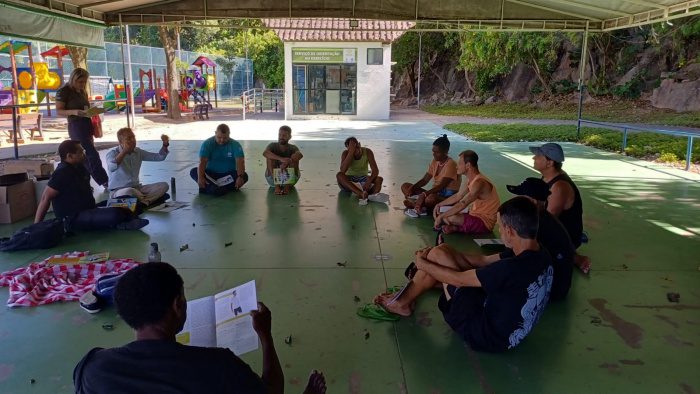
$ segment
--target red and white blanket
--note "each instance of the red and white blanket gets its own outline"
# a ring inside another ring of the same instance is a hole
[[[8,307],[35,306],[64,301],[76,301],[84,294],[93,289],[99,277],[105,274],[125,272],[139,264],[134,259],[116,259],[100,263],[70,264],[49,264],[46,260],[0,274],[0,287],[9,286],[9,297],[7,303]]]

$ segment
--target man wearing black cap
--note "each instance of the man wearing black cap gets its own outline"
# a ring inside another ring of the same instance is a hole
[[[551,193],[547,200],[546,207],[549,212],[560,220],[566,229],[575,248],[579,247],[582,242],[583,227],[582,216],[582,201],[580,193],[576,185],[562,168],[562,164],[564,160],[564,153],[562,147],[555,143],[546,143],[539,147],[533,146],[529,148],[533,154],[534,168],[542,174],[542,178],[548,185]],[[586,274],[590,269],[590,259],[586,256],[576,255],[575,264]]]

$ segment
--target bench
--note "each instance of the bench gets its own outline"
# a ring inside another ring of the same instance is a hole
[[[18,144],[24,143],[22,131],[26,131],[28,133],[30,140],[42,141],[44,140],[42,127],[42,113],[29,113],[27,114],[19,114],[17,117],[17,127],[13,129],[12,114],[0,114],[0,132],[3,132],[7,138],[6,140],[9,144],[14,142],[13,130],[15,130]]]
[[[13,131],[18,134],[18,143],[24,143],[19,127],[14,127],[17,126],[13,124],[13,114],[0,114],[0,132],[4,133],[7,138],[7,142],[14,142]]]

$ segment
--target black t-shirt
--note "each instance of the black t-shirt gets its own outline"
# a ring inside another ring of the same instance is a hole
[[[552,259],[554,274],[550,298],[553,301],[561,300],[566,297],[570,288],[573,270],[575,250],[573,245],[566,230],[559,220],[550,213],[544,209],[540,211],[539,220],[539,228],[537,237],[537,241],[548,251]],[[510,257],[514,257],[512,249],[507,249],[499,254],[501,259]]]
[[[570,184],[574,191],[575,195],[574,202],[570,208],[562,211],[559,215],[558,220],[563,224],[567,231],[573,244],[574,248],[578,248],[581,244],[581,239],[583,231],[583,225],[582,216],[583,212],[581,195],[576,185],[566,173],[562,173],[551,180],[547,183],[550,189],[557,181],[563,181]]]
[[[518,345],[530,332],[541,316],[548,302],[553,278],[553,269],[551,265],[551,258],[545,248],[538,251],[525,251],[517,256],[500,260],[485,267],[476,269],[476,274],[486,294],[483,318],[485,340],[489,342],[488,347],[495,350],[503,350],[510,349]]]
[[[266,388],[261,378],[256,375],[249,366],[227,349],[186,346],[170,340],[143,340],[132,342],[122,347],[108,349],[94,348],[76,366],[73,375],[76,393],[127,393],[131,394],[144,393],[239,393],[244,394],[266,393]]]
[[[83,94],[77,91],[67,84],[62,87],[56,91],[56,96],[55,100],[58,101],[63,102],[66,110],[83,110],[90,105],[86,94]],[[68,117],[69,121],[80,118],[76,116],[72,115]]]
[[[61,161],[52,175],[48,183],[48,186],[58,191],[58,195],[52,202],[55,214],[57,218],[72,217],[84,210],[95,208],[96,204],[93,195],[93,190],[90,184],[90,174],[82,164],[74,165]]]

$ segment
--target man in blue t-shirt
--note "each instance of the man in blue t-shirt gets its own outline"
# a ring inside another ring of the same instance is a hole
[[[446,322],[456,332],[475,350],[482,351],[499,352],[514,348],[528,335],[541,316],[548,302],[553,280],[553,269],[550,255],[536,240],[538,229],[538,208],[526,197],[518,196],[502,204],[498,211],[498,222],[501,238],[507,247],[512,249],[513,255],[488,264],[472,261],[446,244],[437,247],[418,250],[415,256],[417,271],[407,286],[398,296],[387,293],[377,296],[374,302],[390,312],[403,316],[411,316],[415,307],[415,300],[422,294],[441,283],[444,291],[438,304]]]
[[[192,168],[190,172],[191,177],[198,183],[200,193],[219,195],[240,189],[248,180],[248,176],[245,170],[244,154],[241,144],[230,137],[230,128],[225,124],[220,124],[215,131],[215,136],[204,141],[201,146],[199,155],[200,159],[198,167]]]

